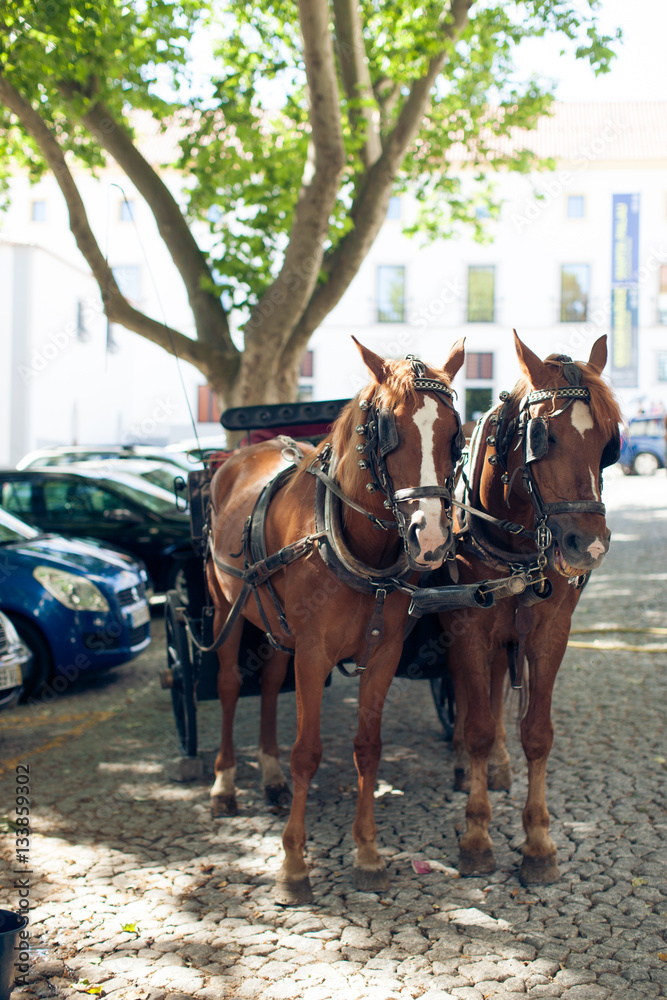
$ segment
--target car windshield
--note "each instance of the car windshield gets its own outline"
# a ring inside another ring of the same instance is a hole
[[[15,517],[0,507],[0,545],[10,544],[28,539],[32,539],[38,536],[39,532],[32,527]]]
[[[158,514],[169,513],[174,513],[179,509],[176,505],[176,498],[165,490],[155,486],[144,480],[141,486],[132,484],[127,477],[120,477],[105,481],[109,488],[140,506],[147,508],[151,511]]]

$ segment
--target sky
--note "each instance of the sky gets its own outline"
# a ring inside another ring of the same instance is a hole
[[[667,100],[666,46],[667,32],[667,0],[602,0],[599,9],[599,28],[611,35],[617,27],[622,28],[624,37],[621,43],[616,43],[618,53],[610,72],[596,78],[589,66],[582,60],[560,55],[561,43],[553,39],[541,39],[522,44],[519,63],[523,72],[539,74],[557,80],[556,94],[557,100],[566,102]],[[585,0],[579,0],[581,7],[585,6]]]

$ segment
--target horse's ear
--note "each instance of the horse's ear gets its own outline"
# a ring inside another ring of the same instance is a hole
[[[513,331],[516,352],[521,367],[524,373],[529,379],[534,388],[542,388],[548,384],[550,377],[550,373],[547,367],[519,338],[515,330]]]
[[[357,346],[367,367],[375,377],[380,384],[382,382],[386,374],[385,360],[363,345],[352,335],[353,340]]]
[[[602,335],[593,345],[588,362],[590,366],[594,368],[597,372],[601,374],[607,362],[607,335]]]
[[[464,361],[464,350],[465,336],[453,344],[447,359],[443,366],[443,370],[448,382],[451,382],[462,366]]]

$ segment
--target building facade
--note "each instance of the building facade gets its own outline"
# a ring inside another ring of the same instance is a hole
[[[463,230],[453,239],[429,244],[403,234],[404,224],[413,221],[418,206],[407,196],[393,199],[383,229],[346,294],[313,336],[302,369],[302,398],[340,398],[353,394],[367,379],[351,334],[385,357],[416,353],[437,365],[457,338],[466,337],[466,363],[456,382],[462,416],[471,420],[515,381],[518,371],[512,340],[513,327],[536,354],[565,353],[585,361],[596,338],[608,335],[609,370],[626,415],[667,409],[667,101],[641,104],[562,104],[531,134],[512,138],[554,161],[554,170],[523,175],[498,171],[493,182],[502,207],[498,220],[486,220],[487,242],[479,245]],[[53,178],[47,175],[32,187],[21,176],[12,182],[11,206],[0,222],[0,280],[5,308],[0,316],[0,462],[11,465],[33,448],[65,443],[170,442],[193,435],[191,413],[200,435],[220,435],[216,409],[199,372],[132,333],[106,323],[98,290],[70,235],[65,205]],[[194,331],[185,291],[147,207],[112,163],[98,178],[78,178],[92,227],[126,295],[145,312],[193,336]],[[166,180],[178,195],[182,179],[167,171]],[[463,158],[455,166],[465,180],[470,173]],[[155,148],[153,162],[165,162],[165,149]]]

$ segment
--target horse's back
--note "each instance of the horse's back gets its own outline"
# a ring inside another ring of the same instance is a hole
[[[216,471],[211,482],[211,525],[216,549],[220,549],[220,542],[224,546],[230,538],[240,539],[246,519],[251,514],[264,487],[282,471],[288,469],[292,456],[285,456],[285,443],[278,438],[243,448],[233,455]],[[305,454],[314,450],[311,444],[301,444],[300,448]]]

